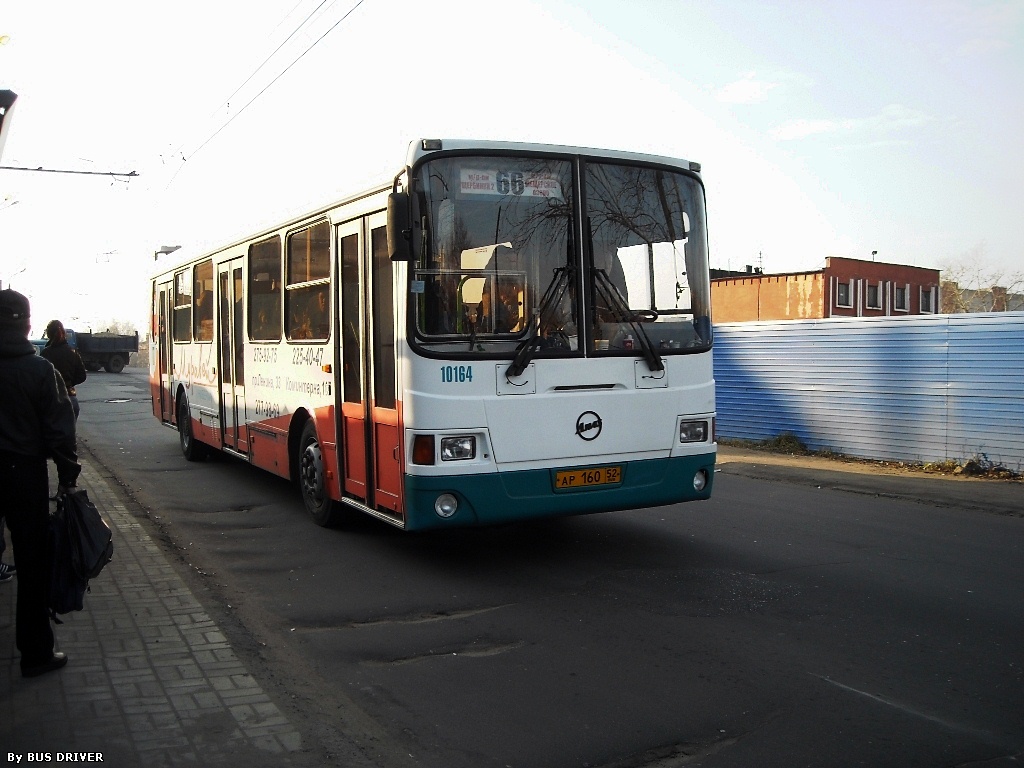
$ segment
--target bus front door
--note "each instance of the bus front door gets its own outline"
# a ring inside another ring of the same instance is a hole
[[[247,454],[249,449],[247,433],[244,376],[244,342],[242,258],[229,261],[218,266],[218,315],[220,367],[220,403],[223,447]]]
[[[342,447],[339,471],[344,476],[344,494],[363,501],[369,506],[400,518],[403,514],[402,491],[402,445],[397,393],[393,265],[388,256],[384,213],[338,227],[338,243],[340,286],[340,336],[343,398],[341,420]]]

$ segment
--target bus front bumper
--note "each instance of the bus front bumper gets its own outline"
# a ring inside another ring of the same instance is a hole
[[[499,524],[539,518],[587,514],[652,507],[711,498],[716,454],[712,452],[702,455],[618,463],[622,476],[619,482],[566,488],[565,468],[492,473],[480,475],[453,475],[434,477],[407,475],[405,481],[406,530],[414,530]],[[440,507],[449,509],[454,498],[456,511],[448,517],[443,517],[434,510],[438,500],[447,495]],[[703,478],[703,487],[697,488]]]

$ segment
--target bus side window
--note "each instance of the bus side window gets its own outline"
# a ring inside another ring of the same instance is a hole
[[[295,288],[289,287],[286,297],[286,301],[290,311],[287,338],[294,340],[326,340],[330,334],[330,312],[327,295],[327,284]]]
[[[212,260],[207,260],[197,265],[194,270],[195,278],[195,284],[193,318],[193,336],[196,341],[212,341],[213,337],[213,267]]]
[[[281,240],[278,235],[266,240],[252,245],[249,249],[248,293],[249,299],[249,319],[248,332],[250,340],[263,341],[278,341],[281,337]]]
[[[181,341],[186,342],[191,340],[192,302],[192,284],[188,269],[175,273],[174,288],[172,326],[172,333],[174,341]]]
[[[328,294],[330,271],[330,228],[328,222],[324,221],[302,230],[289,234],[287,241],[287,280],[285,298],[287,329],[286,337],[290,340],[325,340],[329,337],[330,317]]]

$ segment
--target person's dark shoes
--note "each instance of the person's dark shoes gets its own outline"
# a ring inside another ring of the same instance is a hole
[[[49,660],[40,664],[29,666],[22,666],[22,677],[35,677],[61,668],[67,664],[68,658],[66,654],[62,652],[55,652]]]

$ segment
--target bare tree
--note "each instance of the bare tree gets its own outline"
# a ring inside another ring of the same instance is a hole
[[[986,263],[986,244],[981,243],[958,257],[945,263],[941,269],[941,312],[946,313],[965,313],[1019,311],[1024,310],[1024,269],[1011,270]]]

